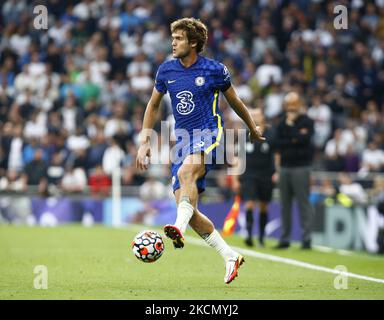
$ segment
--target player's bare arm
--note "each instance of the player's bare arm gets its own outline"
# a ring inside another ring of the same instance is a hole
[[[233,87],[231,85],[227,90],[223,92],[224,96],[231,107],[241,119],[245,122],[248,127],[250,131],[250,137],[251,141],[258,140],[265,140],[261,133],[260,128],[254,121],[248,109],[241,100],[236,93]]]
[[[136,168],[143,170],[147,170],[148,168],[150,158],[151,154],[150,145],[150,132],[153,128],[156,122],[157,114],[163,94],[159,92],[154,88],[150,99],[147,105],[144,116],[143,122],[143,126],[142,131],[140,135],[140,146],[137,154],[136,161]]]

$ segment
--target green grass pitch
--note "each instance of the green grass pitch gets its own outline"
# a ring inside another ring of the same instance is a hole
[[[384,284],[352,278],[348,278],[348,289],[335,290],[333,281],[337,275],[272,261],[246,255],[246,262],[240,269],[238,278],[228,286],[223,283],[224,265],[221,257],[211,248],[197,245],[187,240],[186,247],[182,250],[175,250],[169,240],[165,238],[165,253],[156,263],[146,264],[136,260],[129,245],[137,232],[148,228],[140,226],[117,229],[99,226],[89,228],[73,225],[68,225],[52,228],[11,226],[1,225],[0,230],[0,299],[138,299],[145,300],[168,299],[332,299],[384,299]],[[285,251],[277,251],[271,248],[275,244],[275,240],[269,240],[265,249],[255,247],[255,251],[293,259],[333,269],[339,265],[344,265],[349,272],[376,278],[384,279],[384,257],[363,253],[354,253],[348,256],[341,255],[336,252],[301,251],[298,244]],[[48,289],[34,289],[34,269],[35,265],[45,265],[48,269]],[[238,236],[232,236],[227,239],[231,245],[245,248],[242,239]],[[187,235],[195,236],[192,230],[188,230]]]

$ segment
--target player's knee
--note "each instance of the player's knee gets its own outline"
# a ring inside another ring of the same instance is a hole
[[[178,172],[178,177],[181,185],[182,184],[186,184],[195,183],[198,178],[198,174],[197,173],[192,166],[184,166],[180,168]]]

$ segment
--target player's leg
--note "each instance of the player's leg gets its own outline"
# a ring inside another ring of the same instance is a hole
[[[189,224],[195,232],[201,236],[207,244],[216,250],[223,258],[225,262],[226,271],[224,279],[225,283],[229,284],[238,274],[238,269],[244,261],[244,257],[239,254],[228,246],[228,245],[221,236],[219,232],[215,229],[214,225],[211,220],[202,213],[196,208],[192,217],[189,222]],[[177,189],[174,194],[175,194],[176,203],[179,204],[180,200],[181,190]]]
[[[178,169],[176,173],[179,187],[175,192],[177,192],[177,217],[174,225],[166,225],[164,228],[165,235],[173,241],[175,248],[184,248],[184,234],[189,222],[193,215],[196,207],[198,194],[197,184],[197,180],[205,174],[204,155],[200,153],[195,153],[187,156],[184,160],[182,165]]]
[[[252,234],[254,219],[253,213],[256,203],[257,196],[254,179],[246,178],[241,178],[241,187],[240,191],[241,197],[245,202],[246,220],[246,224],[247,236],[245,240],[245,244],[249,246],[253,246],[253,239]]]
[[[259,177],[256,182],[257,196],[258,201],[259,199],[259,242],[260,246],[264,246],[264,242],[265,230],[268,220],[268,205],[272,198],[273,188],[273,184],[271,176],[266,176],[264,177]]]
[[[300,221],[302,232],[302,249],[311,249],[311,235],[312,223],[314,215],[314,210],[309,200],[310,190],[310,167],[303,167],[301,168],[295,168],[292,177],[292,183],[295,196],[298,204],[300,216]]]
[[[224,278],[224,282],[228,284],[234,280],[237,277],[239,268],[245,260],[243,256],[237,252],[232,249],[225,241],[217,230],[216,230],[212,221],[197,209],[196,209],[194,214],[189,223],[196,233],[200,235],[208,245],[214,249],[221,255],[225,262],[225,266],[226,270]]]
[[[254,220],[253,213],[253,211],[255,207],[256,201],[252,200],[247,200],[245,203],[246,219],[246,223],[247,237],[245,240],[245,244],[249,246],[253,246],[253,241],[252,232]]]
[[[260,246],[264,246],[264,242],[265,230],[268,220],[268,202],[264,201],[260,201],[259,204],[259,242]]]
[[[282,230],[281,235],[280,242],[277,247],[278,249],[288,248],[290,244],[291,223],[291,211],[293,199],[293,191],[291,183],[290,173],[290,169],[285,168],[281,168],[279,181],[279,185],[281,204],[282,208],[281,209]]]

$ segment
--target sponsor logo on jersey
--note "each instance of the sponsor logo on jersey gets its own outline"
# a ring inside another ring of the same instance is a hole
[[[191,113],[194,110],[195,106],[195,105],[193,101],[193,94],[189,91],[182,91],[177,94],[176,93],[176,98],[180,99],[180,102],[176,105],[176,109],[179,114],[183,115],[187,115]]]

